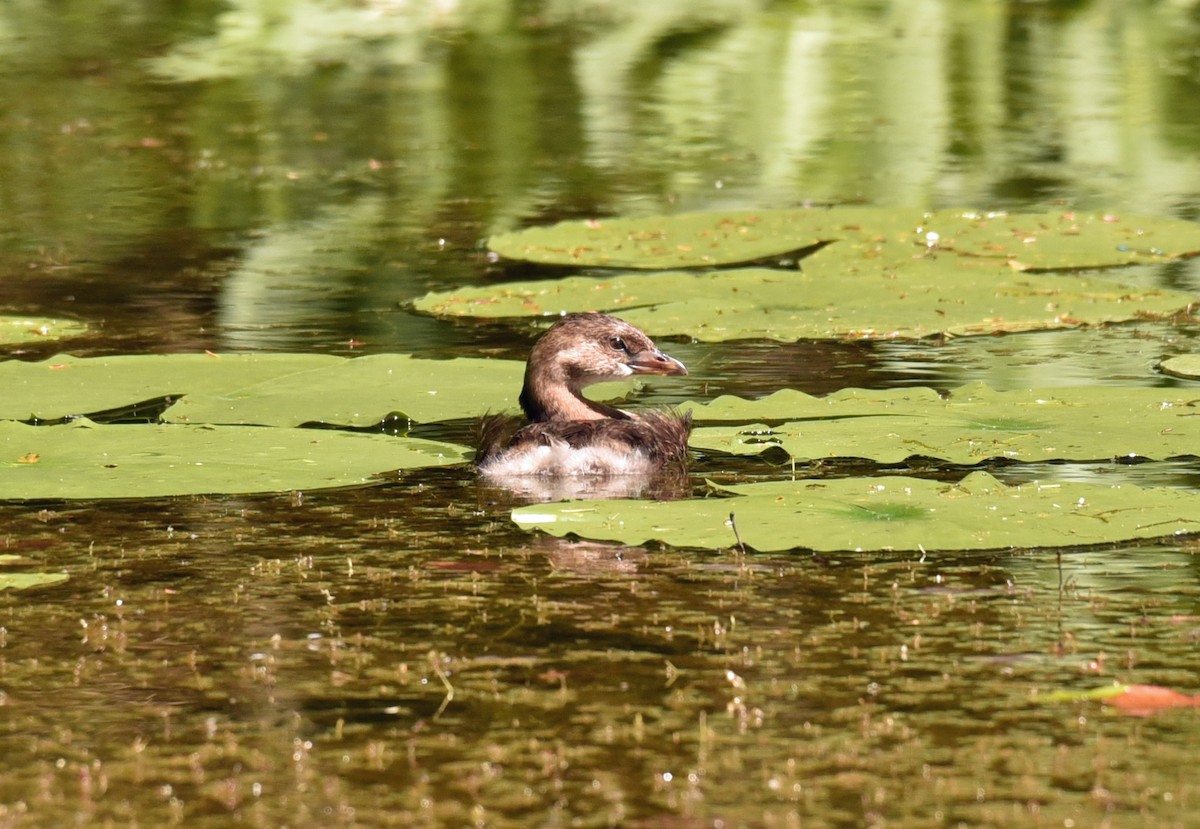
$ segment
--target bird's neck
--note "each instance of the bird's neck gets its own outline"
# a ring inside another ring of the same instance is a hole
[[[598,420],[609,418],[630,419],[628,414],[616,408],[584,398],[582,394],[582,383],[530,366],[527,369],[519,402],[528,419],[532,422]]]

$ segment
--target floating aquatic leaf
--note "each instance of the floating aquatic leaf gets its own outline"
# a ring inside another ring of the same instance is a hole
[[[186,394],[223,393],[277,377],[303,373],[345,362],[342,358],[326,355],[292,354],[220,355],[205,354],[142,355],[83,358],[67,355],[58,355],[39,362],[6,361],[0,364],[0,385],[6,390],[0,401],[0,418],[53,420],[72,415],[86,415],[115,409],[156,398]]]
[[[233,423],[288,426],[314,422],[353,426],[370,426],[393,412],[419,422],[476,416],[488,411],[515,409],[525,370],[521,362],[471,358],[460,358],[444,361],[424,360],[402,355],[377,355],[354,359],[303,373],[291,373],[220,393],[189,395],[166,411],[164,418],[172,422],[209,423]]]
[[[1187,293],[1134,288],[1110,281],[1078,276],[1037,277],[1016,271],[1098,268],[1191,256],[1200,250],[1200,225],[1176,220],[1067,213],[1006,215],[948,211],[927,215],[914,211],[859,208],[780,211],[716,212],[564,223],[492,237],[492,248],[505,256],[550,264],[654,269],[660,273],[516,283],[430,294],[415,302],[418,310],[448,316],[509,317],[591,310],[618,312],[653,335],[682,335],[710,342],[754,337],[787,341],[809,338],[917,338],[941,333],[959,335],[1052,329],[1189,313],[1194,297]],[[803,273],[747,268],[698,275],[668,270],[745,262],[821,242],[830,243],[804,261]]]
[[[200,494],[274,492],[360,485],[388,471],[462,463],[469,457],[469,449],[452,444],[384,435],[320,430],[231,426],[137,425],[98,425],[82,419],[64,425],[32,426],[11,421],[0,421],[0,500],[83,499],[154,497]],[[18,460],[32,453],[40,457],[37,464],[22,464]]]
[[[957,484],[903,477],[802,480],[716,488],[735,497],[666,502],[624,501],[577,501],[524,507],[513,510],[512,519],[522,527],[539,529],[556,536],[574,535],[589,539],[638,544],[654,541],[685,548],[731,548],[736,542],[729,520],[732,513],[740,538],[748,547],[764,552],[806,548],[820,551],[931,550],[975,550],[1090,545],[1200,531],[1200,495],[1188,490],[1074,483],[1006,486],[985,472],[974,472]]]
[[[832,242],[819,256],[837,256],[848,262],[899,264],[931,251],[1000,260],[1018,269],[1054,270],[1107,267],[1190,256],[1200,251],[1200,225],[1186,221],[1151,217],[1067,212],[1036,214],[996,214],[950,209],[927,215],[916,210],[846,207],[787,210],[731,211],[573,221],[492,236],[488,247],[507,258],[557,265],[662,270],[735,264],[786,253],[822,242]]]
[[[663,216],[627,217],[565,222],[494,235],[488,241],[489,249],[507,258],[545,264],[584,267],[667,270],[744,263],[801,250],[823,242],[851,237],[859,241],[873,233],[908,238],[920,220],[920,213],[868,208],[703,212]]]
[[[700,274],[676,272],[624,274],[608,278],[569,277],[564,279],[513,283],[425,295],[414,304],[418,310],[445,316],[507,317],[593,310],[615,312],[653,336],[686,336],[709,342],[755,338],[779,340],[862,338],[917,338],[940,334],[966,335],[1064,328],[1178,314],[1188,309],[1194,297],[1182,292],[1134,288],[1091,276],[1019,274],[994,261],[944,258],[914,262],[901,267],[882,266],[849,274],[818,255],[802,272],[754,267]]]
[[[62,573],[17,572],[19,573],[0,573],[0,590],[10,589],[15,590],[21,590],[58,584],[68,581],[69,575]]]
[[[185,396],[165,412],[164,419],[175,422],[222,423],[293,426],[311,422],[367,427],[396,411],[418,421],[449,419],[514,408],[524,369],[519,362],[481,359],[423,360],[403,355],[380,355],[351,359],[323,355],[289,354],[224,355],[180,354],[82,358],[63,355],[35,363],[12,361],[0,363],[0,385],[6,390],[0,401],[0,418],[53,420],[69,415],[89,415],[165,396]]]
[[[1200,378],[1200,355],[1187,354],[1169,358],[1161,362],[1159,367],[1165,374],[1186,378]]]
[[[63,339],[81,335],[87,332],[87,326],[78,322],[59,319],[0,316],[0,344],[14,344]]]
[[[692,447],[741,454],[758,454],[770,448],[781,449],[794,458],[856,457],[894,464],[914,456],[936,457],[955,464],[974,464],[994,457],[1033,463],[1051,460],[1093,460],[1132,456],[1159,459],[1200,453],[1200,397],[1185,389],[1079,387],[998,392],[978,383],[954,390],[944,398],[929,388],[878,390],[845,389],[820,399],[787,389],[755,402],[726,397],[701,405],[689,405],[698,422],[721,420],[756,421],[755,425],[707,426],[694,429],[690,442]],[[766,427],[761,421],[784,422]]]
[[[1144,262],[1164,261],[1194,255],[1200,251],[1200,223],[1179,220],[1105,213],[987,214],[957,210],[945,210],[927,217],[921,224],[925,239],[940,249],[977,257],[1000,258],[1019,270],[1053,270],[1109,267]],[[929,240],[929,233],[935,233],[934,241]]]
[[[838,419],[852,417],[900,414],[929,413],[930,408],[943,405],[945,400],[937,390],[925,387],[911,387],[887,390],[842,389],[824,396],[815,396],[793,389],[782,389],[760,399],[750,400],[731,395],[724,395],[704,403],[686,402],[682,408],[692,411],[694,419],[700,422],[723,421],[740,421],[745,422]],[[981,384],[971,384],[953,393],[960,394],[974,390],[983,391],[987,388]]]

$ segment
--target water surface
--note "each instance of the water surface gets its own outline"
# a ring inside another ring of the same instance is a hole
[[[1199,691],[1200,577],[1191,540],[1089,550],[903,555],[741,554],[730,536],[708,549],[627,548],[533,537],[509,523],[510,499],[457,468],[398,474],[369,489],[253,497],[0,505],[0,552],[22,556],[18,568],[67,573],[64,585],[0,596],[0,827],[67,824],[311,826],[1178,826],[1195,824],[1200,797],[1188,758],[1200,734],[1194,710],[1134,718],[1096,702],[1044,703],[1045,694],[1129,681]],[[481,245],[490,232],[570,217],[838,203],[1021,210],[1111,210],[1194,219],[1200,211],[1200,8],[1196,4],[868,2],[842,3],[272,3],[19,3],[0,13],[0,311],[81,318],[95,333],[74,342],[5,349],[5,358],[191,351],[297,351],[523,358],[535,332],[531,325],[439,321],[412,313],[405,303],[429,290],[528,276],[494,266]],[[1104,329],[909,343],[664,343],[692,372],[645,389],[647,404],[794,388],[818,394],[849,386],[1189,385],[1154,370],[1162,356],[1192,351],[1195,328],[1165,321]],[[1154,465],[1089,464],[1002,470],[1004,474],[1193,486],[1198,470],[1189,459]],[[790,475],[766,462],[696,457],[689,485]],[[1195,291],[1195,263],[1123,271],[1127,281]],[[441,428],[440,438],[466,439],[466,423]]]

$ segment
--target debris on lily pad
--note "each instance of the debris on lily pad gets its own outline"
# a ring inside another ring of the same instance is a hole
[[[764,553],[804,549],[831,552],[966,550],[1085,546],[1200,532],[1200,493],[1179,489],[1066,482],[1007,486],[986,472],[974,472],[956,484],[906,477],[814,479],[713,487],[715,494],[734,496],[659,502],[623,500],[566,502],[514,508],[512,518],[519,526],[552,534],[636,545],[655,541],[679,548],[730,549],[738,537],[747,547]]]

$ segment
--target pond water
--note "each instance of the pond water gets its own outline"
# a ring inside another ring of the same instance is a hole
[[[1200,692],[1200,568],[1192,539],[1087,549],[905,554],[787,552],[629,547],[535,536],[509,521],[516,499],[484,487],[462,466],[394,474],[372,488],[256,496],[0,504],[0,552],[18,556],[15,570],[66,574],[60,584],[0,593],[0,827],[67,825],[804,827],[809,826],[1188,826],[1200,823],[1200,785],[1187,759],[1200,737],[1195,708],[1137,716],[1098,701],[1054,698],[1122,682]],[[490,233],[567,218],[834,204],[1002,210],[1111,210],[1187,219],[1200,217],[1200,3],[909,1],[775,3],[446,0],[430,3],[238,0],[182,3],[80,1],[6,5],[0,21],[0,313],[78,318],[92,328],[80,339],[1,347],[4,359],[210,351],[525,357],[534,325],[436,320],[407,305],[425,292],[532,275],[490,262],[482,242]],[[919,385],[945,390],[979,379],[998,389],[1078,385],[1190,387],[1155,370],[1162,357],[1193,351],[1194,323],[1157,321],[1097,329],[910,342],[662,343],[691,373],[649,385],[639,403]],[[1184,461],[998,467],[996,475],[1194,486],[1200,469]],[[791,475],[763,461],[704,456],[693,462],[689,485]],[[1196,292],[1200,271],[1190,261],[1122,270],[1122,281]],[[425,435],[467,442],[472,424],[455,421]]]

